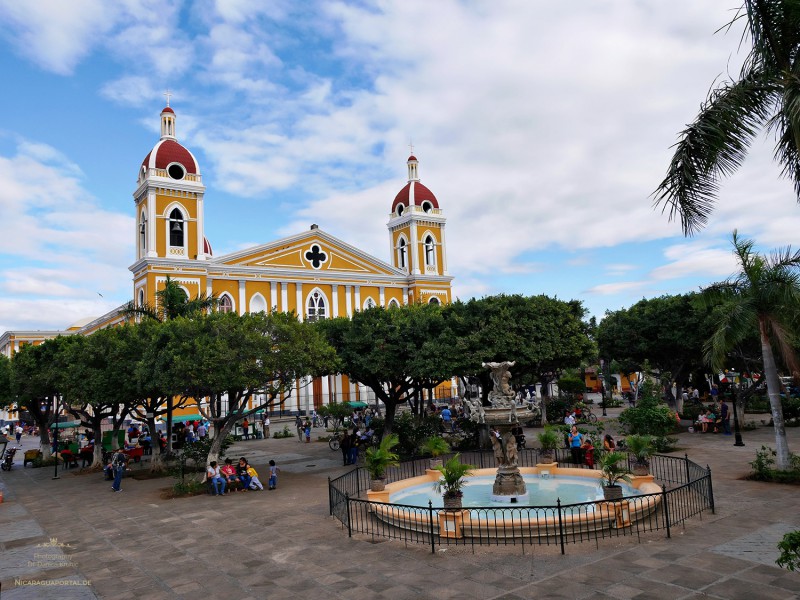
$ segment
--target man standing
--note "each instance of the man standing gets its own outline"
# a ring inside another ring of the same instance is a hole
[[[19,448],[21,448],[21,440],[23,432],[24,431],[22,425],[21,427],[21,422],[18,422],[16,427],[15,430],[15,435],[17,443]]]
[[[440,413],[445,429],[452,432],[452,414],[449,408],[446,405]]]
[[[304,433],[303,426],[303,421],[300,415],[296,415],[295,424],[299,443],[302,442]]]
[[[721,413],[721,419],[725,436],[726,435],[731,435],[730,423],[730,419],[729,408],[726,402],[725,398],[722,398],[720,407]]]
[[[112,490],[115,492],[121,492],[121,482],[124,475],[127,463],[127,455],[118,448],[112,458],[111,464],[114,476],[114,480],[112,486]]]

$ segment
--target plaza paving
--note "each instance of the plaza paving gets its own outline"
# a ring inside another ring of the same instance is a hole
[[[52,480],[52,469],[22,469],[21,453],[13,471],[0,475],[6,501],[0,505],[0,600],[37,598],[72,599],[262,598],[275,599],[318,598],[335,599],[472,598],[489,599],[554,598],[676,599],[680,598],[781,599],[800,598],[800,575],[775,567],[776,543],[787,530],[800,529],[800,487],[742,481],[757,448],[774,440],[771,427],[744,433],[746,447],[733,447],[733,436],[682,434],[679,445],[698,463],[711,465],[717,509],[672,530],[672,540],[655,533],[639,542],[629,538],[594,545],[568,546],[565,557],[550,548],[528,548],[523,556],[519,548],[451,548],[432,554],[427,546],[405,546],[399,542],[352,538],[328,514],[327,479],[345,472],[340,453],[330,451],[326,443],[299,443],[296,438],[242,442],[230,449],[229,456],[247,455],[263,476],[270,457],[282,468],[278,490],[163,500],[159,492],[173,480],[124,480],[122,493],[114,494],[101,475],[62,471],[60,480]],[[800,428],[789,428],[790,448],[800,452]],[[48,584],[19,587],[17,579]],[[25,438],[25,447],[35,445],[33,438]]]

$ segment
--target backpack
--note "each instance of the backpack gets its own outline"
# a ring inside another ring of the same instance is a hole
[[[117,452],[114,456],[112,461],[112,465],[116,468],[121,468],[125,466],[127,461],[125,456],[122,452]]]

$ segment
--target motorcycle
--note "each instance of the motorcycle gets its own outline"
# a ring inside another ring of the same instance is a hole
[[[17,450],[16,446],[11,448],[7,448],[3,454],[2,458],[2,462],[0,462],[0,468],[4,471],[10,471],[12,467],[13,463],[13,459]]]

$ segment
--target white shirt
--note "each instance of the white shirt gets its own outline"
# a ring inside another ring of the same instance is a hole
[[[18,425],[15,429],[15,433],[18,434],[22,434],[24,431],[22,427]]]
[[[576,424],[575,418],[571,413],[564,418],[564,423],[568,425],[572,425]]]

